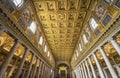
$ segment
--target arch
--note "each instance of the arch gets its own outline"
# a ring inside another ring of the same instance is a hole
[[[63,64],[64,65],[65,64],[69,69],[70,67],[70,66],[69,62],[63,61],[58,61],[60,62],[56,62],[56,67],[58,67],[58,66]]]

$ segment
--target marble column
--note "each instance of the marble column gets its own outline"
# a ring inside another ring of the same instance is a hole
[[[44,64],[43,75],[42,77],[45,78],[46,66]]]
[[[11,77],[13,73],[16,68],[16,65],[18,61],[18,59],[15,59],[14,65],[12,66],[8,75],[8,78],[10,78]]]
[[[41,67],[40,72],[40,76],[39,77],[41,78],[42,73],[43,63],[43,61]]]
[[[80,75],[81,73],[80,78],[84,77],[83,76],[82,71],[80,66],[79,64]]]
[[[49,71],[47,67],[46,69],[45,76],[45,78],[49,78],[48,77],[50,73],[51,72],[47,72]]]
[[[67,78],[67,70],[65,70],[65,74],[66,78]]]
[[[24,78],[29,78],[30,73],[32,66],[34,59],[35,55],[33,54],[31,59],[29,68],[26,74],[26,77]]]
[[[55,70],[51,73],[53,73],[52,76],[52,78],[56,77],[55,76],[55,72],[54,74]]]
[[[79,69],[76,70],[77,78],[79,78]]]
[[[78,78],[78,74],[77,70],[75,71],[76,77],[77,78]],[[61,77],[60,76],[60,78],[61,78]]]
[[[105,69],[103,69],[103,71],[105,75],[106,78],[109,78]],[[113,78],[114,78],[114,77],[113,76]]]
[[[97,57],[95,53],[92,54],[96,63],[99,73],[101,77],[101,78],[105,78],[103,71],[99,62]]]
[[[99,48],[100,52],[102,55],[108,68],[113,78],[118,78],[117,74],[116,73],[109,60],[106,54],[102,48],[100,46]]]
[[[46,66],[45,69],[44,78],[46,78],[47,68]]]
[[[75,78],[78,78],[77,75],[76,69],[75,71]]]
[[[25,49],[27,50],[25,51],[23,56],[20,62],[20,64],[16,73],[15,74],[14,78],[19,78],[20,73],[22,69],[26,58],[29,51],[29,49]]]
[[[82,62],[85,75],[86,78],[88,78],[88,77],[85,65],[84,66],[84,62]]]
[[[89,57],[88,59],[92,72],[94,78],[97,78],[97,76],[94,68],[90,59]]]
[[[39,60],[40,59],[36,58],[36,61],[34,69],[32,78],[35,78],[37,67],[37,65]]]
[[[88,66],[87,60],[86,59],[85,64],[87,68],[88,74],[89,77],[87,78],[92,78],[90,74],[90,70]]]
[[[116,50],[119,55],[120,55],[120,47],[116,41],[116,39],[115,41],[112,37],[111,40],[110,40],[112,44]]]
[[[41,77],[40,76],[40,72],[42,64],[42,61],[38,62],[40,63],[38,71],[37,78]]]
[[[79,73],[77,69],[77,78],[79,78]]]
[[[81,70],[79,66],[78,65],[79,73],[80,78],[82,78],[81,74],[82,76],[81,71]]]
[[[80,66],[82,73],[82,78],[85,78],[83,67],[80,65]]]
[[[3,63],[0,69],[0,78],[2,78],[2,77],[6,70],[8,65],[12,59],[13,56],[19,44],[18,40],[17,40],[14,45],[11,49],[6,59]]]
[[[116,62],[115,61],[113,57],[111,57],[111,58],[115,65],[115,67],[117,71],[119,76],[120,76],[120,68]]]
[[[41,78],[43,78],[44,71],[45,65],[43,63],[41,71]]]
[[[25,74],[25,70],[23,70],[22,78],[24,78]]]
[[[79,77],[82,78],[81,70],[79,66],[78,65],[79,73]]]

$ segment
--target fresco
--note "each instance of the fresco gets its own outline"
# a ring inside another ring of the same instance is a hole
[[[25,9],[23,13],[22,12],[22,17],[26,25],[29,23],[30,19],[30,13],[28,9]]]
[[[115,4],[115,6],[118,6],[116,7],[120,8],[120,0],[117,0]]]
[[[102,15],[104,14],[105,10],[104,6],[100,4],[100,6],[99,4],[97,8],[96,9],[96,16],[99,18],[97,19],[101,19]]]
[[[9,2],[11,1],[5,0],[0,0],[0,2],[6,7],[4,8],[8,8],[6,9],[11,13],[15,10],[11,3]]]
[[[105,27],[107,24],[108,24],[112,17],[108,14],[108,16],[107,14],[102,23]]]

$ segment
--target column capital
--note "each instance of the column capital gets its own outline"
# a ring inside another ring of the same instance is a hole
[[[30,51],[31,50],[27,47],[25,47],[26,51]]]
[[[87,59],[85,59],[84,62],[87,63]]]
[[[92,52],[92,55],[96,55],[95,52]]]
[[[116,40],[114,39],[116,38],[112,37],[108,39],[108,43],[109,42],[113,40]]]
[[[96,53],[98,50],[97,48],[96,50],[92,52],[92,53],[89,57],[92,55],[96,55]]]
[[[21,42],[17,39],[15,39],[14,41],[15,43],[19,43]]]
[[[99,50],[104,49],[104,46],[99,46],[97,49]]]
[[[120,55],[120,47],[117,41],[114,39],[115,40],[111,40],[111,43],[114,47],[119,55]]]
[[[95,53],[93,56],[97,66],[98,70],[100,73],[101,78],[105,78],[104,74],[102,70],[102,68],[99,61],[97,56],[96,55]]]

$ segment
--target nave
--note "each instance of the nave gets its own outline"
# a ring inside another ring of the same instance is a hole
[[[120,78],[120,0],[0,0],[0,78]]]

